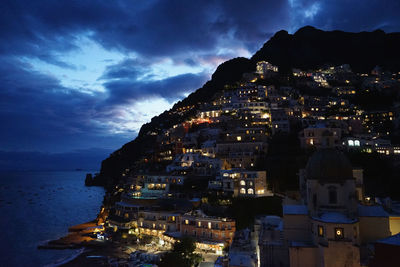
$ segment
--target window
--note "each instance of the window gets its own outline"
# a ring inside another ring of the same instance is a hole
[[[254,194],[254,190],[251,188],[249,189],[248,190],[248,194]]]
[[[335,239],[343,239],[344,237],[344,229],[342,228],[335,228]]]
[[[245,186],[245,184],[246,184],[244,180],[241,180],[240,183],[240,185]]]
[[[246,192],[245,188],[241,188],[240,191],[241,194],[246,194]]]
[[[211,229],[211,222],[208,222],[208,228]]]
[[[198,227],[201,227],[201,221],[198,222]]]
[[[323,226],[319,225],[318,226],[318,236],[323,237],[324,235],[324,230]]]
[[[329,204],[336,204],[337,202],[337,192],[335,187],[329,187]]]
[[[185,220],[185,224],[188,225],[189,224],[189,220]]]

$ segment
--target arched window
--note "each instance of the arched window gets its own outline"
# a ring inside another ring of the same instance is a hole
[[[244,180],[241,180],[240,183],[240,185],[244,186],[246,184]]]
[[[246,194],[246,192],[245,188],[241,188],[240,191],[241,194]]]
[[[336,187],[329,187],[329,204],[336,204],[337,202],[337,192]]]
[[[248,189],[248,194],[254,194],[254,190],[251,188]]]

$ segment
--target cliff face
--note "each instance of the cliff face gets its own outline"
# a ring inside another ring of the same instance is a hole
[[[111,185],[115,183],[125,168],[130,168],[135,161],[141,158],[144,153],[152,149],[156,136],[146,134],[152,132],[158,133],[164,128],[168,128],[175,124],[182,122],[195,113],[199,103],[210,101],[213,95],[219,90],[223,89],[224,85],[233,83],[240,80],[243,73],[254,71],[256,62],[263,60],[268,61],[278,66],[281,72],[290,72],[293,67],[306,70],[316,68],[325,64],[341,65],[349,63],[354,72],[369,72],[374,66],[378,65],[386,69],[398,71],[400,67],[400,33],[393,33],[387,34],[379,30],[372,32],[350,33],[338,31],[324,31],[308,26],[299,30],[293,35],[285,31],[278,31],[251,59],[241,58],[236,58],[223,63],[217,69],[210,80],[204,86],[173,106],[172,111],[185,106],[194,106],[193,112],[189,112],[184,117],[167,111],[153,118],[151,122],[143,125],[136,139],[126,144],[112,154],[102,162],[101,173],[96,179],[96,184],[105,185]]]

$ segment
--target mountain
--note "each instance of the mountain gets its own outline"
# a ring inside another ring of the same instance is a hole
[[[217,68],[210,81],[181,101],[177,102],[172,109],[161,114],[142,126],[137,138],[114,152],[106,159],[102,163],[100,175],[96,177],[95,184],[112,185],[119,179],[123,170],[131,167],[133,163],[141,158],[145,152],[152,150],[157,136],[149,133],[158,134],[164,129],[181,122],[195,114],[200,103],[210,101],[215,93],[223,89],[225,84],[231,84],[241,80],[243,73],[255,71],[256,62],[264,60],[278,66],[281,73],[291,73],[291,68],[314,69],[326,64],[340,65],[349,63],[354,72],[369,72],[374,66],[379,65],[384,69],[396,71],[400,71],[400,33],[386,33],[380,30],[369,32],[352,33],[339,31],[324,31],[309,26],[305,26],[292,35],[283,30],[278,32],[257,51],[251,59],[241,58],[235,58],[223,63]],[[191,110],[182,115],[176,112],[179,108],[191,106]]]
[[[352,33],[340,31],[323,31],[310,26],[307,26],[300,29],[293,35],[283,30],[276,33],[251,59],[254,63],[261,60],[268,60],[273,64],[278,65],[282,70],[287,71],[294,67],[306,70],[316,68],[325,64],[331,64],[335,65],[348,64],[352,67],[353,71],[361,73],[368,73],[377,65],[389,70],[396,71],[400,70],[400,33],[386,33],[381,30],[377,30],[373,32],[368,32]]]

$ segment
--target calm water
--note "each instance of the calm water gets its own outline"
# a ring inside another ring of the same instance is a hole
[[[77,250],[38,250],[37,246],[41,241],[56,239],[67,233],[67,227],[94,219],[98,212],[103,199],[104,189],[99,187],[84,187],[85,172],[77,171],[64,172],[0,172],[0,266],[41,266],[48,265],[75,254]]]

